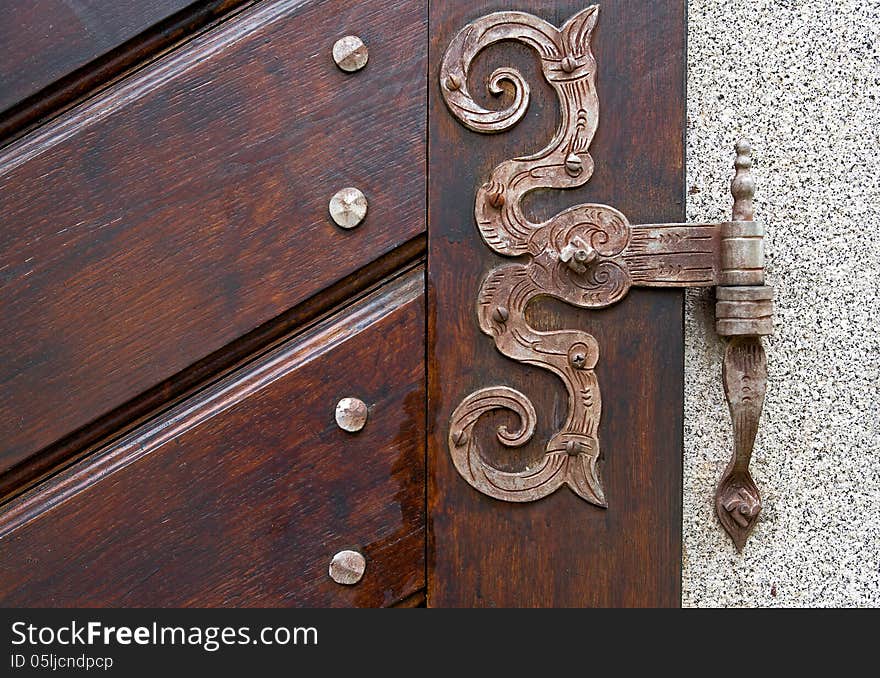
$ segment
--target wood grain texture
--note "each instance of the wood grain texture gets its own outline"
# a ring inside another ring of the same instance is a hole
[[[282,1],[261,3],[191,42],[10,147],[0,157],[0,418],[0,473],[102,416],[424,231],[426,10],[423,3],[402,3],[391,13],[383,2]],[[331,222],[326,207],[335,190],[357,185],[369,198],[370,210],[362,226],[345,233]],[[357,32],[372,49],[368,66],[356,75],[342,73],[329,54],[336,37]]]
[[[65,464],[94,452],[169,406],[189,396],[207,384],[249,360],[255,354],[288,339],[302,328],[371,292],[377,287],[405,270],[424,263],[427,236],[420,234],[410,241],[373,261],[277,317],[151,388],[85,427],[51,445],[0,476],[0,503],[20,494]]]
[[[152,0],[148,2],[125,0],[109,3],[98,0],[6,0],[0,25],[0,110],[4,110],[142,32],[190,4],[193,0]]]
[[[267,355],[10,504],[0,517],[0,604],[7,606],[389,606],[424,589],[424,380],[424,270],[419,268]],[[355,548],[368,560],[364,579],[355,586],[339,586],[329,578],[327,568],[335,552]],[[370,414],[365,428],[355,435],[344,432],[333,422],[336,402],[347,395],[365,400]]]
[[[396,608],[404,608],[408,609],[415,608],[422,608],[426,607],[426,591],[423,589],[400,601],[393,606]]]
[[[0,26],[0,140],[88,92],[141,61],[150,57],[248,0],[149,0],[117,0],[110,2],[95,0],[11,0],[4,3]]]
[[[532,88],[531,109],[515,129],[495,136],[474,135],[454,120],[441,100],[437,73],[446,46],[459,29],[481,15],[507,7],[485,0],[431,4],[429,91],[429,523],[428,602],[430,606],[674,606],[680,604],[683,357],[681,291],[633,290],[624,302],[603,311],[578,311],[559,302],[541,301],[529,311],[529,322],[538,329],[581,329],[593,335],[601,347],[597,373],[602,390],[603,410],[599,434],[602,453],[601,470],[609,509],[597,508],[565,490],[537,502],[525,504],[502,503],[476,492],[454,471],[447,446],[449,416],[466,394],[488,386],[509,386],[525,393],[535,405],[539,421],[533,441],[522,449],[501,449],[492,438],[496,425],[517,425],[507,414],[488,415],[476,428],[494,465],[513,471],[539,459],[546,441],[561,425],[566,412],[565,391],[556,377],[504,358],[478,329],[476,296],[484,274],[505,260],[492,254],[481,240],[473,216],[475,192],[501,161],[538,151],[551,137],[558,121],[558,103],[539,73],[536,56],[525,47],[508,43],[487,49],[476,61],[469,88],[490,107],[497,106],[485,92],[485,83],[494,68],[513,65],[522,71]],[[569,191],[544,191],[527,199],[526,210],[538,222],[573,204],[596,202],[618,207],[634,223],[681,222],[684,213],[685,9],[683,1],[606,0],[591,44],[598,64],[599,128],[590,150],[597,167],[587,186]],[[516,5],[559,26],[585,4],[571,1],[548,4],[533,0]]]

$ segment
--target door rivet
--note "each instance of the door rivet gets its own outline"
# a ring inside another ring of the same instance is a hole
[[[344,585],[353,585],[359,582],[362,578],[365,572],[366,562],[364,557],[360,552],[349,550],[344,550],[335,554],[332,559],[329,568],[329,575],[334,582]]]
[[[576,456],[580,454],[582,450],[582,446],[579,441],[569,440],[566,444],[566,451],[569,456]]]
[[[368,49],[359,36],[349,35],[337,40],[332,49],[332,53],[334,61],[341,70],[348,72],[354,72],[363,68],[367,63],[369,55]]]
[[[340,190],[330,199],[329,210],[333,221],[339,226],[346,229],[352,229],[359,225],[366,216],[368,205],[366,197],[358,188],[348,187]]]
[[[565,158],[565,169],[570,176],[575,177],[581,174],[583,170],[583,161],[577,154],[571,153]]]
[[[348,432],[357,432],[364,428],[368,415],[368,410],[366,404],[358,398],[347,397],[342,399],[337,403],[335,413],[335,419],[338,426],[342,429]]]
[[[492,319],[497,322],[502,324],[506,322],[509,318],[509,312],[507,308],[503,306],[499,306],[493,311],[492,315]]]

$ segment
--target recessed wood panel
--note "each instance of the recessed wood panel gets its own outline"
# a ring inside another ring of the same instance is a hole
[[[66,91],[67,98],[97,83],[93,75],[104,77],[117,74],[121,69],[202,25],[212,18],[241,4],[244,0],[209,0],[201,2],[190,0],[75,0],[5,0],[0,21],[0,137],[10,121],[3,112],[38,94],[44,99],[56,100],[61,92],[43,92],[59,80],[58,88]],[[41,109],[43,101],[34,99],[28,109]]]
[[[426,7],[420,2],[400,3],[390,12],[386,3],[287,0],[260,3],[6,149],[0,161],[0,474],[54,442],[89,423],[418,235],[424,231]],[[356,185],[369,199],[368,217],[359,228],[345,232],[330,221],[327,205],[334,191]],[[330,58],[334,40],[351,32],[360,35],[371,49],[365,70],[347,75]]]
[[[587,5],[582,2],[525,0],[514,5],[464,0],[431,4],[429,178],[429,518],[428,603],[432,606],[676,606],[680,602],[683,366],[682,292],[636,289],[621,304],[597,313],[543,300],[531,309],[531,324],[540,329],[582,329],[595,336],[600,348],[597,370],[603,406],[599,432],[601,469],[608,509],[589,504],[564,487],[537,502],[517,504],[494,500],[473,489],[455,471],[447,444],[450,416],[465,396],[483,387],[508,386],[524,393],[535,406],[538,424],[532,443],[521,449],[501,448],[493,434],[498,425],[519,425],[508,413],[489,414],[475,429],[496,466],[518,471],[541,458],[547,440],[561,428],[569,406],[562,382],[550,373],[503,357],[477,324],[477,296],[486,272],[508,260],[493,254],[481,239],[473,217],[475,192],[502,161],[538,152],[552,138],[559,116],[556,96],[543,79],[533,50],[510,42],[491,47],[477,58],[469,82],[470,91],[488,107],[503,107],[485,92],[489,76],[498,67],[518,67],[532,88],[531,108],[516,128],[498,135],[472,133],[451,116],[440,95],[438,76],[441,59],[451,39],[470,21],[500,8],[528,11],[558,26]],[[678,222],[684,217],[685,9],[684,1],[603,0],[591,46],[596,58],[600,122],[590,150],[596,170],[585,187],[567,191],[542,191],[528,198],[525,210],[535,222],[547,219],[570,205],[591,202],[615,206],[634,223]]]
[[[383,606],[404,600],[424,588],[424,326],[423,269],[419,268],[243,369],[13,502],[0,516],[0,606]],[[345,548],[361,551],[368,562],[363,580],[355,586],[338,585],[327,576],[332,555]],[[334,422],[335,403],[342,397],[359,397],[369,406],[368,422],[359,433],[345,433]]]
[[[111,3],[92,0],[73,2],[61,0],[6,0],[3,7],[3,17],[0,23],[0,112],[119,45],[190,4],[192,0],[117,0]]]
[[[0,18],[0,141],[45,116],[55,113],[63,106],[103,85],[124,71],[154,56],[177,41],[184,39],[210,22],[250,0],[112,0],[5,0]]]

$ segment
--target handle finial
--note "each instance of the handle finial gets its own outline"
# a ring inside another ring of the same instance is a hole
[[[754,207],[753,202],[756,186],[754,177],[751,171],[752,165],[752,145],[747,139],[742,139],[734,145],[737,156],[734,165],[736,173],[731,183],[731,192],[734,198],[733,213],[733,221],[752,221],[754,217]]]

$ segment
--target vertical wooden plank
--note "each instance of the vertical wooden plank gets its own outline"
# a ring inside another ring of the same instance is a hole
[[[535,405],[539,422],[533,441],[521,451],[500,448],[491,436],[496,425],[516,422],[506,414],[488,415],[477,430],[495,464],[509,463],[512,470],[540,457],[548,437],[562,426],[568,400],[561,382],[549,373],[506,359],[477,327],[476,298],[483,275],[503,261],[482,243],[473,219],[475,191],[501,161],[537,151],[548,142],[557,124],[558,104],[542,77],[534,54],[520,44],[506,43],[489,48],[475,61],[469,88],[486,107],[498,106],[484,89],[488,74],[501,65],[519,67],[532,88],[532,106],[523,120],[509,132],[490,136],[469,132],[449,114],[439,92],[439,65],[449,41],[467,22],[492,11],[515,9],[531,12],[557,26],[589,3],[563,0],[557,2],[480,0],[432,2],[430,22],[429,118],[429,512],[428,603],[432,606],[676,606],[680,604],[683,368],[682,292],[634,289],[623,302],[605,311],[581,311],[556,302],[540,302],[530,319],[537,328],[578,328],[590,331],[601,345],[597,372],[602,391],[601,470],[609,507],[603,510],[587,503],[565,488],[536,503],[508,504],[481,495],[460,478],[452,464],[446,442],[450,415],[465,396],[482,387],[504,385],[523,391]],[[593,40],[600,105],[599,130],[590,149],[597,169],[585,187],[569,191],[547,191],[526,200],[531,218],[542,221],[571,204],[601,202],[621,209],[633,223],[680,221],[684,218],[685,0],[604,0]]]

